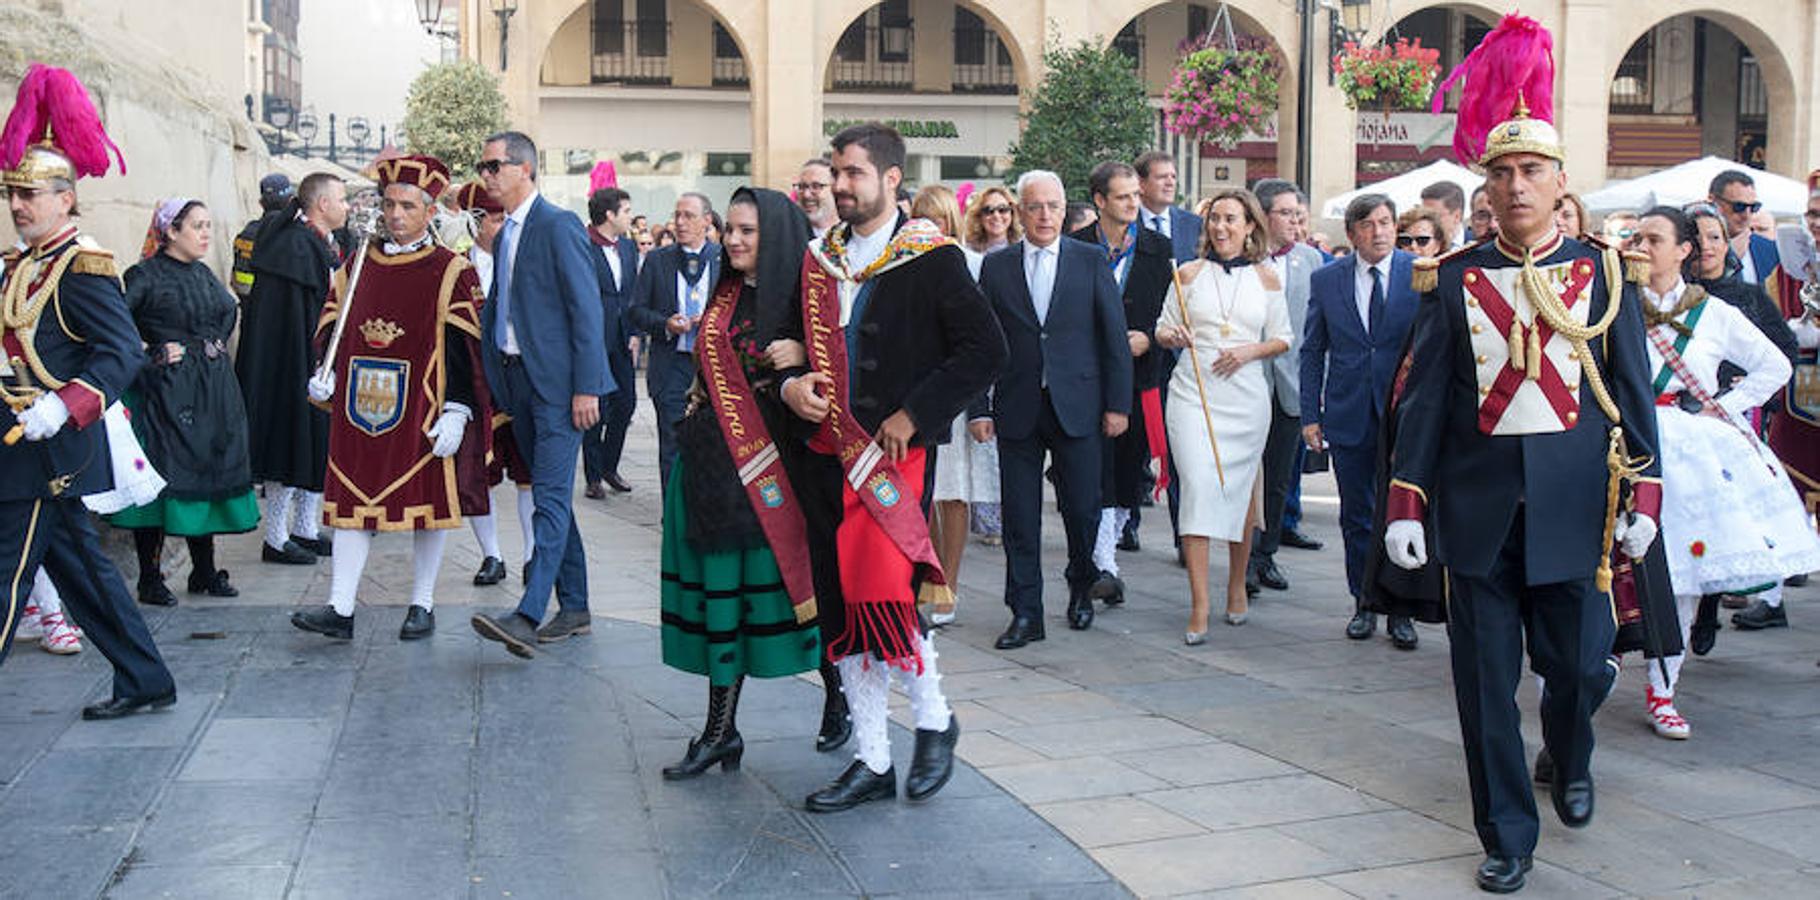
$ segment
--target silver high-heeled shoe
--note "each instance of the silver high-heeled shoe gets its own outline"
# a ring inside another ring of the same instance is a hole
[[[1184,641],[1187,646],[1198,646],[1202,645],[1206,642],[1208,631],[1185,631],[1184,636]]]
[[[1248,620],[1248,613],[1231,613],[1229,612],[1224,614],[1226,623],[1231,626],[1241,626]]]

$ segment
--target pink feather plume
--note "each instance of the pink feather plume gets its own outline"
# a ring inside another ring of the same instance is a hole
[[[123,173],[127,170],[120,150],[105,133],[97,110],[80,81],[68,70],[35,63],[28,70],[20,85],[15,105],[0,136],[0,163],[9,168],[17,166],[29,146],[42,140],[48,123],[55,145],[72,163],[77,177],[99,176],[106,173],[110,165],[109,150]]]
[[[1553,123],[1554,62],[1552,36],[1537,20],[1511,12],[1500,22],[1442,83],[1434,94],[1432,111],[1441,113],[1447,92],[1457,81],[1462,84],[1453,145],[1456,157],[1463,165],[1476,165],[1485,148],[1487,135],[1500,123],[1510,119],[1520,99],[1528,108],[1530,117]]]
[[[976,189],[974,182],[969,181],[963,183],[956,191],[956,198],[960,209],[964,214],[969,199]]]
[[[615,163],[610,160],[598,162],[590,172],[589,194],[606,187],[617,187],[617,176]]]

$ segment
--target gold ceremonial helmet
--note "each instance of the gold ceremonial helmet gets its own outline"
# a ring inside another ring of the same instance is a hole
[[[1485,149],[1479,160],[1480,167],[1488,166],[1495,158],[1515,153],[1533,153],[1565,163],[1565,152],[1558,132],[1553,124],[1543,119],[1531,118],[1527,105],[1520,94],[1511,118],[1494,126],[1486,137]]]
[[[0,181],[6,188],[35,189],[52,188],[57,180],[72,185],[77,179],[74,164],[51,143],[48,127],[45,140],[27,147],[17,165],[0,173]]]

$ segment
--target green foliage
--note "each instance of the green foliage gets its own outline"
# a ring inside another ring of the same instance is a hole
[[[507,128],[506,105],[497,76],[472,59],[429,66],[413,82],[406,97],[406,112],[403,127],[409,152],[432,155],[447,164],[457,182],[474,177],[474,168],[481,156],[484,137]]]
[[[1051,46],[1044,54],[1045,76],[1031,100],[1022,135],[1008,150],[1013,159],[1009,180],[1030,169],[1050,169],[1062,177],[1070,200],[1088,201],[1088,175],[1094,164],[1111,159],[1130,161],[1152,146],[1153,115],[1145,99],[1145,88],[1129,56],[1115,49],[1101,49],[1096,42],[1083,41],[1072,47]]]
[[[1184,57],[1178,62],[1165,96],[1166,125],[1171,132],[1231,148],[1248,134],[1264,133],[1277,109],[1282,63],[1270,41],[1246,35],[1226,46],[1208,38],[1187,48]]]

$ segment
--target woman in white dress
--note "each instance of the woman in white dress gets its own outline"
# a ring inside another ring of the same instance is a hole
[[[1680,210],[1660,206],[1642,216],[1632,246],[1650,255],[1650,281],[1642,292],[1657,409],[1663,484],[1661,532],[1684,645],[1701,594],[1749,591],[1779,584],[1784,577],[1820,568],[1820,541],[1782,466],[1754,434],[1746,416],[1788,382],[1792,369],[1785,355],[1737,308],[1682,280],[1698,241],[1698,231]],[[1686,739],[1690,729],[1673,702],[1684,656],[1676,654],[1648,667],[1647,710],[1656,733],[1671,739]],[[1721,360],[1740,367],[1745,374],[1722,386],[1717,379]]]
[[[996,444],[976,439],[964,409],[952,422],[950,441],[936,451],[931,524],[939,560],[949,585],[955,588],[943,605],[938,602],[928,611],[931,624],[939,626],[952,623],[956,619],[955,600],[958,596],[959,570],[969,531],[969,507],[1000,503]],[[941,185],[929,185],[918,191],[911,203],[911,216],[932,220],[947,236],[959,238],[963,218],[953,190]],[[973,277],[977,280],[983,255],[964,245],[960,246]]]
[[[1227,189],[1203,205],[1202,259],[1187,264],[1179,272],[1180,292],[1167,297],[1157,329],[1159,344],[1183,349],[1169,384],[1165,427],[1182,490],[1178,528],[1189,575],[1192,604],[1185,640],[1191,646],[1205,641],[1210,613],[1209,576],[1211,540],[1225,541],[1228,553],[1225,620],[1232,625],[1244,624],[1249,606],[1244,581],[1252,532],[1262,515],[1257,477],[1272,411],[1264,367],[1269,359],[1290,349],[1292,330],[1278,272],[1268,263],[1262,211],[1249,191]]]

